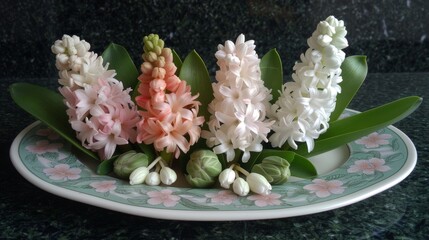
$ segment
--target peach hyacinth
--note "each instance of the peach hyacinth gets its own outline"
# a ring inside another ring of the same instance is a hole
[[[200,136],[201,126],[204,122],[204,118],[198,116],[200,102],[196,100],[198,95],[192,96],[190,86],[184,81],[175,75],[177,68],[173,61],[173,55],[171,49],[164,47],[164,42],[155,34],[151,34],[144,38],[144,44],[143,63],[141,67],[142,74],[138,78],[140,82],[138,89],[140,95],[136,97],[137,105],[143,110],[139,112],[142,118],[137,125],[137,143],[153,144],[155,149],[160,152],[165,150],[168,153],[173,153],[177,159],[181,151],[185,153],[190,149],[190,146],[197,142]]]

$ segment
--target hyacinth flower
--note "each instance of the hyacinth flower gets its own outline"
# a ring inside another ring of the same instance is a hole
[[[250,152],[258,152],[262,151],[262,141],[268,142],[267,135],[273,122],[267,119],[266,113],[269,108],[269,102],[272,98],[269,90],[265,87],[261,78],[261,74],[259,65],[260,61],[255,50],[255,45],[253,40],[245,41],[245,36],[241,33],[234,43],[228,40],[224,45],[219,45],[216,53],[217,63],[220,69],[216,73],[216,78],[217,82],[212,84],[214,94],[214,98],[209,107],[209,111],[211,115],[208,125],[210,131],[204,131],[203,136],[207,141],[208,147],[213,147],[213,151],[217,154],[226,153],[227,162],[235,161],[236,155],[236,150],[244,153],[236,158],[246,163],[250,157]]]
[[[319,23],[316,30],[308,40],[309,49],[300,57],[301,62],[297,62],[293,68],[294,72],[292,75],[294,81],[285,83],[283,87],[281,95],[272,107],[275,123],[272,127],[273,133],[269,139],[273,147],[281,147],[287,142],[290,147],[297,149],[297,142],[305,142],[310,153],[314,147],[314,140],[327,130],[329,126],[330,115],[334,111],[336,104],[336,97],[341,91],[341,87],[338,85],[342,80],[340,67],[345,58],[345,53],[341,50],[349,45],[345,37],[347,33],[343,21],[339,21],[335,17],[331,16]]]
[[[136,123],[140,120],[135,105],[131,100],[129,93],[131,89],[124,89],[123,84],[115,78],[116,72],[113,70],[107,70],[107,64],[103,67],[103,58],[93,52],[89,52],[90,44],[76,36],[72,36],[64,35],[62,39],[55,42],[51,49],[56,56],[56,66],[59,71],[59,82],[62,86],[59,88],[59,92],[65,97],[64,102],[68,108],[67,112],[71,126],[76,132],[76,136],[85,148],[98,152],[100,159],[108,159],[112,157],[116,149],[117,145],[124,145],[135,141],[136,133]]]
[[[136,103],[141,109],[140,113],[141,119],[137,125],[137,142],[147,144],[153,144],[154,148],[159,152],[163,151],[170,154],[174,154],[174,158],[178,158],[181,152],[185,153],[189,151],[191,145],[195,144],[199,139],[204,118],[198,116],[199,107],[200,103],[197,99],[198,95],[192,95],[190,86],[185,81],[180,79],[175,73],[177,68],[173,62],[173,57],[171,49],[164,47],[164,42],[155,34],[151,34],[143,38],[144,46],[144,52],[142,56],[144,61],[141,67],[142,74],[138,78],[140,82],[138,89],[139,94],[136,98]]]

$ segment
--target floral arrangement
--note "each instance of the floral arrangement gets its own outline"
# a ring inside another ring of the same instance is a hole
[[[139,72],[124,47],[112,43],[100,56],[90,50],[90,44],[76,36],[65,35],[50,48],[55,55],[59,78],[59,94],[44,88],[24,83],[17,83],[10,87],[12,97],[18,105],[49,126],[73,144],[78,150],[99,162],[97,174],[106,174],[113,171],[118,178],[128,179],[130,184],[171,185],[176,181],[179,173],[183,173],[188,183],[194,187],[204,187],[219,186],[227,189],[231,188],[236,195],[245,196],[251,191],[257,194],[269,194],[272,184],[284,184],[292,176],[311,178],[318,174],[308,157],[333,149],[402,119],[415,110],[421,102],[420,97],[409,97],[351,116],[340,118],[341,114],[366,78],[367,68],[364,55],[347,57],[343,51],[348,45],[344,22],[331,16],[319,23],[307,42],[309,47],[300,57],[293,68],[292,81],[284,83],[282,64],[278,53],[274,48],[259,59],[254,40],[246,40],[242,33],[233,41],[228,40],[218,46],[218,51],[214,54],[219,68],[212,83],[202,58],[194,50],[182,61],[176,52],[166,46],[156,33],[143,37],[143,52]]]

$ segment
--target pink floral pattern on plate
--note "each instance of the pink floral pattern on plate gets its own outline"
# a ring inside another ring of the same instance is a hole
[[[281,195],[276,193],[270,193],[272,194],[264,195],[252,195],[246,198],[249,200],[254,201],[254,204],[259,207],[263,207],[277,205],[281,205],[282,201],[280,199]]]
[[[210,198],[212,203],[223,204],[229,205],[233,203],[234,201],[238,199],[238,196],[229,190],[224,190],[214,193],[215,192],[207,193],[204,195],[208,198]]]
[[[36,133],[36,135],[48,137],[47,138],[50,140],[56,140],[60,138],[60,135],[56,133],[56,132],[49,128],[43,128],[39,129]]]
[[[112,180],[106,180],[104,181],[98,181],[90,183],[89,185],[94,188],[96,192],[104,193],[112,191],[116,189],[117,188],[116,183],[116,181]]]
[[[375,171],[384,172],[389,171],[391,168],[389,166],[385,165],[385,161],[384,159],[376,158],[370,158],[372,159],[364,160],[358,160],[354,162],[354,165],[350,166],[347,170],[348,173],[352,173],[361,172],[367,175],[371,175],[375,173]]]
[[[50,179],[55,180],[75,180],[80,178],[81,169],[79,168],[72,168],[67,164],[59,164],[57,165],[56,165],[52,168],[45,168],[43,171]]]
[[[392,136],[389,134],[380,134],[376,132],[374,132],[367,136],[362,138],[355,141],[358,145],[359,144],[365,145],[366,148],[376,148],[380,146],[381,145],[385,145],[389,144],[389,141],[386,139],[390,139]]]
[[[332,194],[340,194],[344,192],[345,188],[342,181],[337,180],[333,180],[329,181],[322,179],[315,179],[311,182],[313,182],[313,184],[309,184],[304,186],[304,189],[309,190],[311,194],[312,193],[316,194],[316,196],[320,198],[324,198],[329,196]]]
[[[49,152],[58,152],[59,149],[63,147],[63,144],[59,143],[50,143],[49,141],[45,140],[40,140],[35,143],[35,145],[28,145],[26,148],[26,150],[36,154],[43,154]]]
[[[149,197],[148,203],[151,205],[157,205],[162,204],[166,207],[173,207],[179,202],[180,198],[179,196],[175,195],[173,195],[173,191],[169,189],[164,189],[160,191],[151,191],[147,192],[147,194],[150,198]]]

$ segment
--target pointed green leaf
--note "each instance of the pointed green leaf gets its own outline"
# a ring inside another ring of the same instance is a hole
[[[336,121],[351,101],[361,86],[365,79],[367,74],[368,69],[367,67],[366,56],[351,56],[346,58],[341,67],[342,71],[342,75],[343,81],[340,85],[342,89],[340,94],[337,97],[335,110],[332,113],[330,117],[331,122]]]
[[[311,178],[317,176],[317,171],[312,162],[303,156],[299,155],[300,154],[295,154],[293,160],[290,167],[291,175],[296,177],[305,178]]]
[[[202,103],[199,109],[199,115],[205,117],[206,123],[209,119],[210,115],[208,111],[208,104],[212,101],[213,97],[213,92],[210,77],[204,62],[195,50],[194,50],[186,57],[182,65],[180,72],[179,78],[186,81],[191,87],[192,95],[199,94],[198,100]]]
[[[182,61],[179,55],[173,50],[172,49],[173,58],[173,62],[177,68],[176,73],[175,71],[175,75],[179,76],[180,75],[180,71],[182,66]]]
[[[25,83],[14,83],[9,88],[12,98],[16,103],[20,107],[44,123],[60,135],[78,149],[87,155],[94,159],[99,160],[95,153],[83,147],[80,142],[76,138],[76,133],[71,127],[68,121],[68,117],[66,113],[66,107],[63,101],[63,97],[59,94],[46,88],[31,84]]]
[[[156,157],[156,153],[154,148],[153,145],[147,145],[143,143],[139,143],[141,144],[137,144],[140,149],[141,149],[143,153],[145,153],[148,157],[149,162],[152,162]]]
[[[271,102],[273,103],[277,100],[280,95],[280,92],[282,88],[283,82],[283,72],[281,59],[276,49],[272,49],[262,57],[260,64],[261,72],[261,77],[264,82],[265,87],[271,89],[271,93],[273,97]]]
[[[109,63],[109,69],[115,69],[117,74],[115,78],[121,81],[124,85],[124,89],[129,88],[134,88],[136,85],[138,80],[137,79],[139,73],[131,58],[126,49],[122,46],[117,44],[111,43],[102,54],[104,64]]]
[[[252,168],[255,164],[259,163],[258,161],[259,157],[261,154],[261,152],[251,152],[250,155],[251,153],[249,160],[245,163],[240,164],[240,166],[244,168],[246,170],[250,172]],[[269,149],[265,149],[263,151],[267,150]]]
[[[100,175],[106,175],[113,171],[114,166],[114,162],[117,158],[117,156],[100,162],[97,167],[96,169],[96,173]]]
[[[315,142],[315,146],[313,151],[309,153],[305,144],[301,144],[296,152],[306,157],[313,156],[333,149],[367,135],[382,128],[386,127],[406,117],[419,107],[422,101],[422,98],[415,96],[406,97],[378,107],[372,109],[349,117],[332,122],[326,133],[322,134]]]

